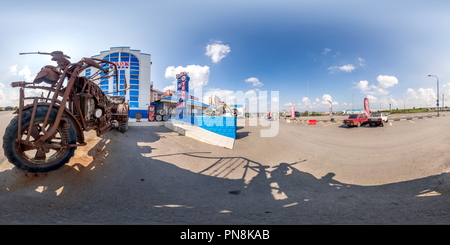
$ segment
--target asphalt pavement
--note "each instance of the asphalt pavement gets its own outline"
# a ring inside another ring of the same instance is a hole
[[[53,172],[36,174],[28,173],[16,168],[0,155],[0,224],[187,224],[448,224],[450,220],[448,205],[450,200],[449,157],[450,132],[444,130],[450,126],[450,120],[443,116],[416,120],[394,121],[390,126],[351,128],[338,123],[321,122],[315,125],[278,121],[279,131],[276,137],[261,137],[261,131],[268,127],[246,125],[238,128],[236,141],[233,150],[208,144],[181,135],[164,127],[147,127],[131,126],[128,132],[111,131],[100,137],[96,137],[94,132],[86,132],[87,146],[79,147],[69,164]],[[11,116],[0,113],[1,127],[5,127]]]

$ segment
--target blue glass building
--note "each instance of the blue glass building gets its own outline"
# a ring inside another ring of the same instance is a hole
[[[130,117],[134,118],[137,112],[141,113],[143,118],[147,118],[148,114],[147,110],[150,103],[151,75],[151,55],[149,54],[142,53],[138,50],[130,49],[130,47],[111,47],[110,50],[100,52],[100,54],[92,56],[92,58],[102,59],[113,62],[118,66],[119,72],[119,88],[116,87],[116,78],[114,77],[100,81],[100,88],[106,93],[113,95],[117,95],[121,97],[125,97],[130,106]],[[97,71],[94,67],[86,70],[84,75],[89,76]],[[131,88],[125,92],[115,92],[125,89],[125,80],[128,87],[131,86]]]

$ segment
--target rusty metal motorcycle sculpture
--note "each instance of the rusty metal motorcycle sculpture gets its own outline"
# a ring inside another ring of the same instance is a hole
[[[124,132],[128,130],[128,118],[129,106],[123,97],[106,95],[96,82],[108,81],[108,77],[114,77],[117,84],[119,80],[117,66],[111,62],[94,58],[84,58],[76,63],[71,63],[68,56],[59,51],[49,53],[37,52],[33,54],[43,54],[52,56],[52,61],[57,61],[57,66],[45,66],[37,75],[33,82],[12,82],[11,87],[20,87],[19,109],[14,112],[17,116],[13,118],[7,127],[3,139],[3,145],[4,153],[10,162],[19,168],[32,172],[48,172],[61,167],[69,161],[77,147],[86,145],[84,131],[96,130],[97,137],[114,128]],[[39,89],[48,92],[46,96],[36,97],[28,97],[24,89]],[[81,76],[82,71],[93,67],[94,72],[89,77]],[[63,85],[67,80],[67,86]]]

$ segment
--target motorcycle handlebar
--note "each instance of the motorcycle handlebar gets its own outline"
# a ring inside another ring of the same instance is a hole
[[[33,54],[37,54],[50,55],[54,57],[57,56],[61,56],[65,58],[70,59],[70,56],[63,54],[63,52],[59,51],[54,51],[51,53],[42,52],[38,51],[39,52],[33,52],[19,53],[19,55]]]

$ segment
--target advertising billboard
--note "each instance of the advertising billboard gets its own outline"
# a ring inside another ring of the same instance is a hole
[[[177,83],[177,102],[176,106],[177,110],[177,114],[179,119],[183,119],[187,114],[186,109],[187,104],[186,106],[187,99],[190,97],[188,96],[189,90],[189,83],[190,77],[189,77],[187,72],[180,72],[182,73],[176,75]]]

